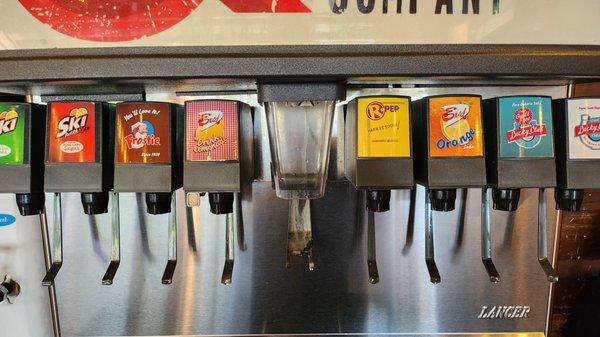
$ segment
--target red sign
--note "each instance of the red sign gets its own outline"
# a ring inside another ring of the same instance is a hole
[[[547,133],[547,128],[545,124],[541,125],[533,125],[523,126],[517,129],[511,130],[507,132],[507,138],[509,144],[515,141],[528,138],[532,138],[536,136],[545,136]]]
[[[91,163],[96,161],[95,116],[95,104],[91,102],[55,102],[50,104],[49,108],[48,151],[48,161],[58,163]]]
[[[589,124],[585,124],[576,126],[575,129],[575,136],[578,137],[591,134],[600,133],[600,123],[591,123]]]
[[[35,18],[59,32],[80,39],[93,41],[110,42],[128,41],[157,34],[177,24],[185,18],[201,4],[203,0],[134,0],[19,0],[25,9]],[[243,13],[284,12],[310,13],[309,9],[299,0],[220,0],[224,4],[234,12]]]
[[[186,159],[189,161],[235,161],[239,159],[238,138],[239,129],[238,120],[238,102],[234,101],[207,100],[205,101],[194,101],[186,103]]]

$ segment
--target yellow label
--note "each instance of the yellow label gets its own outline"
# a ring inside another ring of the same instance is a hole
[[[382,97],[359,98],[357,108],[357,128],[358,136],[357,141],[358,157],[367,158],[394,157],[410,157],[411,153],[410,142],[409,106],[410,102],[408,98],[396,97]]]

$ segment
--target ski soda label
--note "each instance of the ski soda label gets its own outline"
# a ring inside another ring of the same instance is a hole
[[[50,105],[49,125],[47,137],[49,141],[48,148],[48,161],[54,163],[92,163],[96,161],[95,106],[94,102],[55,102]]]
[[[13,105],[0,103],[0,164],[19,165],[24,163],[25,149],[25,132],[26,114],[22,105]]]

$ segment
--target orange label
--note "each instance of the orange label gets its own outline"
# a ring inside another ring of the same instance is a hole
[[[95,104],[92,102],[56,102],[50,104],[49,110],[50,115],[48,121],[49,125],[48,132],[48,162],[85,163],[96,162],[95,115]]]
[[[430,157],[475,157],[483,155],[483,142],[481,106],[481,97],[459,96],[451,96],[449,97],[438,97],[429,99],[429,128],[430,134],[429,143],[429,153]]]

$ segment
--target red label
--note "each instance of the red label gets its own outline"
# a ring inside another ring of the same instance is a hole
[[[187,161],[237,161],[239,156],[238,143],[238,103],[234,101],[196,101],[188,102],[186,106],[186,157]]]
[[[50,104],[50,109],[48,141],[48,162],[81,163],[92,163],[96,161],[95,118],[95,104],[91,102],[56,102]]]
[[[600,123],[589,123],[591,124],[587,124],[576,126],[575,129],[575,136],[578,137],[591,134],[600,133]]]
[[[511,130],[507,132],[507,138],[509,144],[515,141],[527,138],[538,136],[545,136],[547,133],[547,128],[545,124],[543,125],[535,125],[523,126],[519,129]]]

